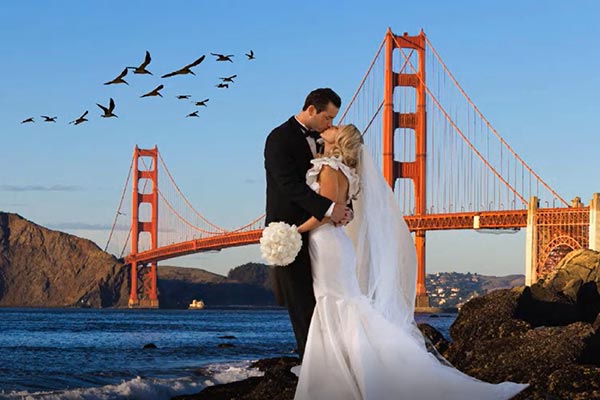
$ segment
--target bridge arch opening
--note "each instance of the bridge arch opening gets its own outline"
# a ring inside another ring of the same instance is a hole
[[[566,235],[562,235],[553,239],[548,243],[546,245],[541,256],[541,261],[538,267],[537,275],[540,279],[551,273],[562,259],[571,251],[583,248],[581,238],[574,238]]]

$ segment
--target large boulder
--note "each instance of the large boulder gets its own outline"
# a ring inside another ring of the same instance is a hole
[[[553,273],[530,287],[521,287],[508,290],[498,290],[470,301],[463,306],[450,330],[451,344],[443,353],[454,366],[472,376],[490,382],[510,381],[528,383],[530,387],[515,399],[586,399],[599,398],[600,356],[600,295],[598,288],[600,281],[600,253],[589,250],[579,250],[570,253],[562,260]]]
[[[208,387],[197,394],[175,396],[172,400],[264,400],[272,399],[283,400],[293,400],[298,378],[289,370],[294,366],[298,365],[299,359],[295,357],[279,357],[277,358],[259,360],[251,365],[252,368],[256,368],[264,372],[264,376],[260,377],[251,377],[241,381]]]

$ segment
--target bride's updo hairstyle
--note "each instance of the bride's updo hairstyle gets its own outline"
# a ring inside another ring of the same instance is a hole
[[[356,168],[358,164],[360,153],[360,151],[363,141],[361,133],[356,126],[352,124],[339,126],[338,132],[336,137],[335,144],[331,156],[340,157],[343,163],[352,168]]]

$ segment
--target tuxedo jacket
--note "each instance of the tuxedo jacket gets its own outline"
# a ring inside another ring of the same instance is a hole
[[[264,157],[266,176],[266,224],[275,221],[282,221],[298,226],[312,216],[321,220],[332,203],[329,199],[320,196],[306,185],[306,172],[312,166],[310,162],[313,157],[302,127],[293,115],[289,120],[274,129],[268,136],[265,144]]]

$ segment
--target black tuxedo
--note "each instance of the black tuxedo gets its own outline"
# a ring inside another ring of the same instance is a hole
[[[310,161],[313,157],[302,127],[295,118],[291,118],[273,130],[266,139],[264,154],[266,175],[266,224],[276,221],[282,221],[298,226],[312,216],[322,220],[332,202],[316,193],[306,185],[306,172],[311,166]],[[303,355],[310,322],[315,304],[312,282],[312,276],[308,246],[308,233],[302,235],[303,245],[294,262],[288,266],[272,268],[271,280],[277,302],[281,305],[287,306],[290,318],[294,331],[300,357]]]

